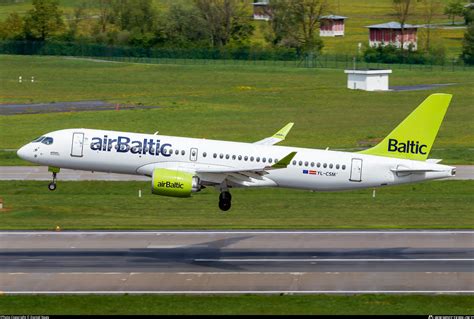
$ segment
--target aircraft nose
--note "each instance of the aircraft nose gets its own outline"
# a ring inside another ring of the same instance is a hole
[[[19,157],[24,160],[28,160],[29,157],[28,144],[23,146],[17,151],[18,158]]]

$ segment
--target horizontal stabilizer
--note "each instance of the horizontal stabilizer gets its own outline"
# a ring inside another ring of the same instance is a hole
[[[391,169],[392,172],[399,173],[404,173],[411,174],[431,172],[442,172],[443,170],[432,169],[414,168],[416,169],[410,168],[397,168],[395,169]]]

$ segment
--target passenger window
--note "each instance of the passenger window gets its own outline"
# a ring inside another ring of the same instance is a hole
[[[236,159],[236,155],[232,155],[232,159],[235,160]]]
[[[318,168],[321,167],[321,163],[318,162],[317,165]]]
[[[219,156],[220,159],[223,159],[224,155],[221,153]]]
[[[296,160],[293,160],[292,164],[295,165],[297,164]]]
[[[306,160],[305,165],[306,166],[308,166],[308,162]]]
[[[266,158],[264,158],[266,157],[262,158],[262,162],[265,163],[266,162]]]
[[[269,158],[268,162],[271,163],[272,163],[272,158]]]
[[[336,164],[336,169],[339,169],[340,167],[340,165],[338,164]]]
[[[53,138],[50,137],[46,137],[40,142],[47,145],[49,145],[53,144]]]
[[[181,152],[181,155],[185,156],[183,155],[185,155],[185,151],[183,149]]]
[[[254,157],[252,155],[250,158],[250,161],[254,161]]]
[[[329,164],[329,168],[332,169],[333,168],[333,164]]]
[[[256,160],[258,162],[260,162],[260,157],[257,157]]]
[[[303,162],[301,161],[299,161],[298,165],[299,163],[299,166],[302,166]]]
[[[214,158],[217,158],[217,154],[215,152],[213,155]]]
[[[240,154],[238,157],[239,162],[241,159],[242,161],[242,156]]]
[[[207,155],[206,151],[205,153],[204,151],[202,155],[204,156],[202,157],[204,157],[208,156]]]
[[[245,156],[244,159],[246,162],[248,160],[248,156]]]
[[[342,169],[345,170],[346,168],[346,166],[344,165],[342,165]]]
[[[230,155],[228,154],[226,154],[225,158],[228,159],[230,158]]]
[[[325,162],[323,165],[323,168],[326,168],[327,166],[327,164]]]
[[[314,167],[315,163],[313,162],[311,162],[311,167]]]
[[[176,150],[175,153],[175,155],[179,155],[179,150]]]

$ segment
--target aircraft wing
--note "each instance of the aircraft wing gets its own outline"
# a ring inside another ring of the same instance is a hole
[[[254,144],[265,145],[273,145],[280,142],[284,140],[291,129],[293,127],[294,123],[289,123],[286,125],[276,133],[272,136],[261,140],[256,142],[254,142]]]
[[[271,170],[286,168],[290,163],[296,154],[296,152],[291,152],[277,162],[270,166],[263,164],[259,166],[242,168],[223,166],[199,164],[197,165],[189,163],[175,162],[160,163],[148,164],[138,169],[137,173],[148,176],[152,176],[153,170],[157,168],[162,168],[180,170],[194,173],[200,177],[202,181],[209,185],[219,185],[225,182],[232,186],[245,186],[250,185],[254,186],[258,185],[265,186],[276,186],[276,183],[264,176]]]
[[[266,187],[277,186],[277,184],[272,180],[265,176],[271,170],[286,168],[290,163],[296,154],[296,152],[291,152],[279,161],[270,166],[263,166],[248,168],[224,168],[220,167],[197,169],[195,173],[200,176],[201,180],[213,185],[220,185],[223,183],[233,187],[252,186],[259,186]]]

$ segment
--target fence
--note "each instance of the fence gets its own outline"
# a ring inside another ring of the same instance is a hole
[[[346,54],[310,56],[300,57],[293,49],[278,49],[272,50],[257,48],[213,49],[203,48],[186,49],[178,48],[155,48],[151,49],[132,47],[121,47],[96,44],[69,42],[44,42],[22,41],[0,41],[0,54],[37,55],[70,56],[90,58],[98,58],[106,60],[125,62],[160,64],[203,65],[244,65],[290,67],[315,68],[356,69],[395,69],[441,71],[464,71],[474,70],[472,66],[464,65],[461,60],[446,61],[441,64],[394,64],[372,63],[365,62],[362,56],[355,57]]]

